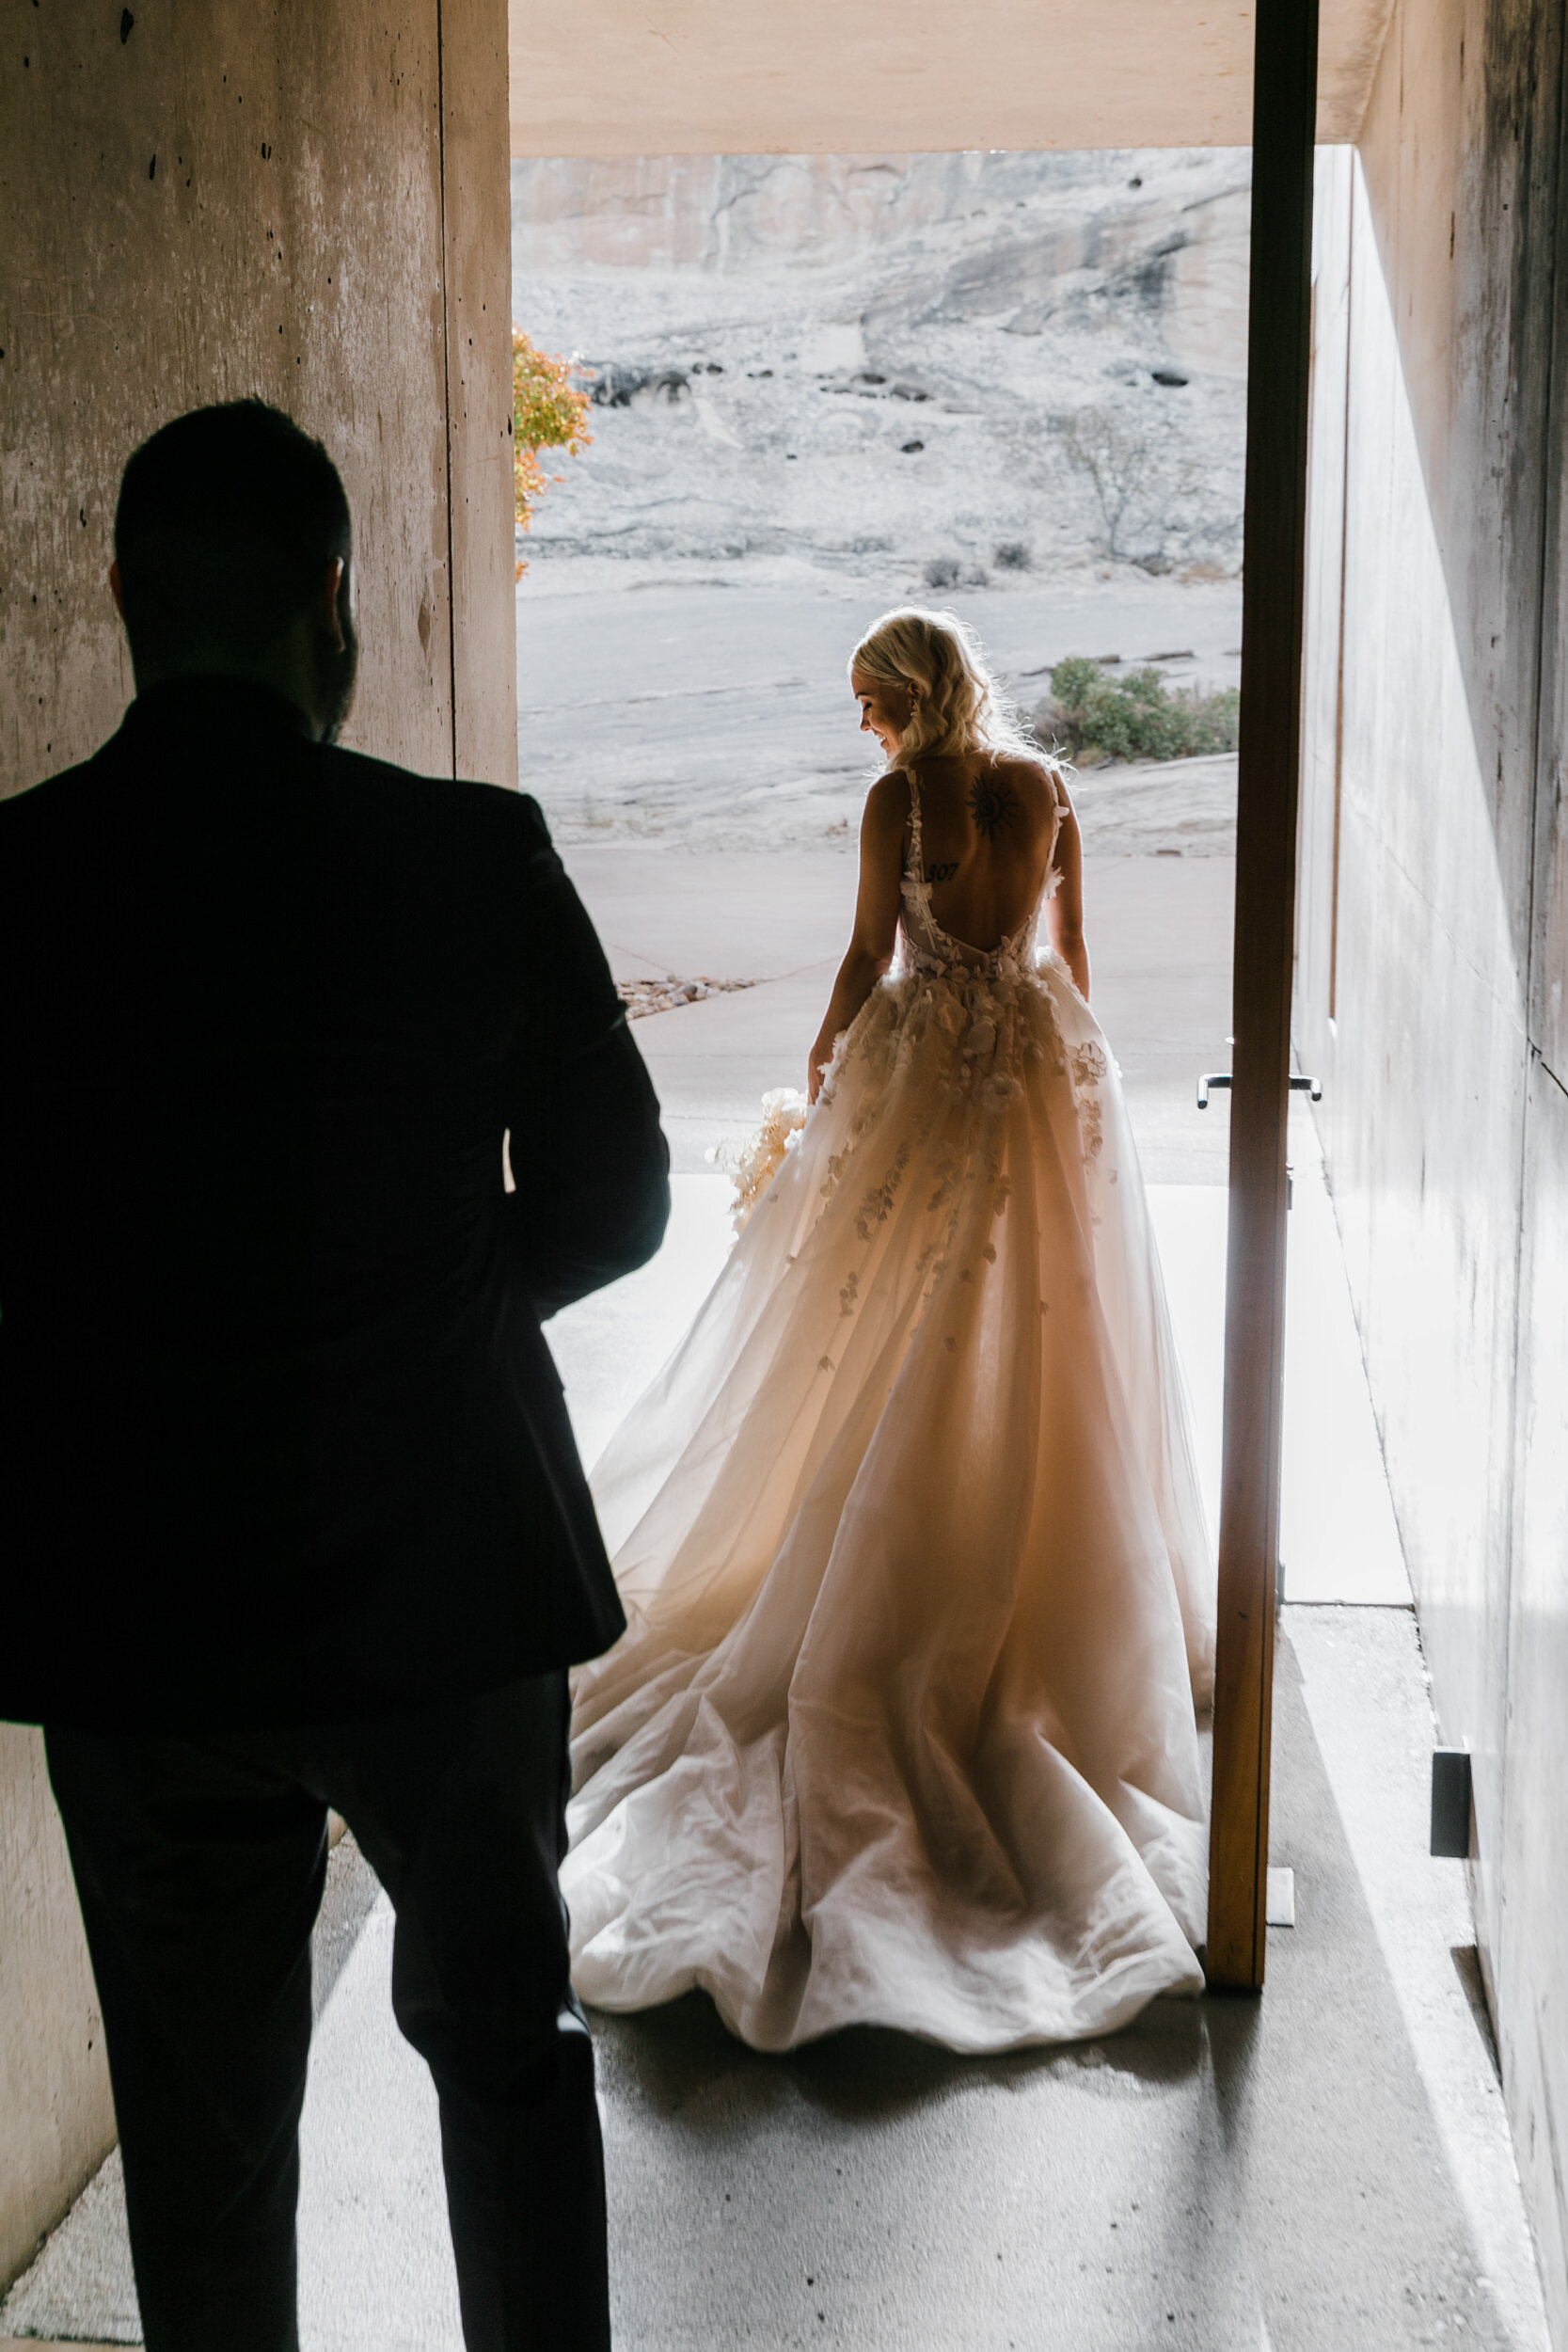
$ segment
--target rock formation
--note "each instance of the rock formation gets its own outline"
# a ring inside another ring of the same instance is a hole
[[[1095,560],[1212,578],[1240,563],[1249,159],[1244,150],[1120,153],[578,159],[514,163],[514,302],[516,320],[546,349],[573,351],[594,376],[595,443],[542,504],[527,551],[536,564],[588,554],[705,563],[796,556],[836,571],[895,570],[908,587],[957,585]]]

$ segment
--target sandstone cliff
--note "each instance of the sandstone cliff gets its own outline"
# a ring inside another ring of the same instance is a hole
[[[1244,151],[576,160],[513,165],[515,316],[546,347],[575,352],[594,374],[596,442],[542,507],[528,551],[537,562],[590,554],[705,562],[797,556],[833,569],[895,571],[906,587],[1112,560],[1211,576],[1239,562],[1244,389],[1248,156]],[[1099,487],[1084,460],[1098,449]]]

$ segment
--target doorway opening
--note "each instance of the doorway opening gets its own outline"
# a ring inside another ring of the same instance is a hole
[[[538,346],[574,356],[593,400],[594,446],[562,463],[518,550],[519,766],[605,938],[664,1102],[676,1174],[676,1233],[659,1266],[556,1326],[555,1339],[590,1461],[691,1312],[729,1244],[728,1188],[713,1163],[756,1125],[765,1090],[798,1085],[851,918],[860,813],[873,771],[845,675],[849,648],[878,612],[904,601],[953,609],[977,629],[1012,704],[1041,743],[1068,755],[1085,846],[1097,999],[1118,1054],[1199,1382],[1209,1508],[1217,1517],[1227,1119],[1196,1113],[1194,1077],[1224,1057],[1229,1024],[1250,158],[1244,149],[1055,153],[532,159],[513,164],[514,318]]]

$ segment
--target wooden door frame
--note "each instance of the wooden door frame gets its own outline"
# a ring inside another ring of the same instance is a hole
[[[1263,1981],[1282,1406],[1288,1117],[1302,705],[1313,180],[1319,0],[1257,0],[1243,569],[1223,1447],[1209,1918],[1205,1966],[1212,1990],[1259,1991]]]

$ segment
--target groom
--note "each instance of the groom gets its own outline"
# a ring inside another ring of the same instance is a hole
[[[148,2352],[289,2352],[295,2344],[297,2139],[310,2026],[309,1937],[326,1871],[328,1804],[342,1811],[396,1910],[392,2003],[436,2081],[465,2336],[471,2352],[609,2345],[603,2166],[589,2035],[570,1988],[561,1897],[568,1663],[603,1651],[624,1622],[540,1319],[650,1257],[670,1200],[657,1103],[594,932],[529,798],[417,774],[335,748],[356,663],[348,507],[331,459],[277,410],[245,401],[181,417],[135,452],[123,474],[111,577],[138,689],[119,731],[87,762],[0,806],[0,1718],[43,1724],[103,2013]]]

